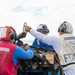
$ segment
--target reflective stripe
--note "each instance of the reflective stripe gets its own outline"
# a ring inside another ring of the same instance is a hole
[[[75,40],[75,37],[65,37],[64,40]]]
[[[0,47],[0,51],[10,52],[8,51],[10,51],[10,48],[8,48]]]

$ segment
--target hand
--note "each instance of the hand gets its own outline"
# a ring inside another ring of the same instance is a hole
[[[22,38],[26,37],[26,33],[24,32],[22,32],[18,35],[19,39]]]
[[[24,30],[27,32],[30,32],[31,27],[29,26],[25,26]]]
[[[29,46],[28,44],[27,44],[22,45],[24,46],[20,46],[25,50],[30,47]]]

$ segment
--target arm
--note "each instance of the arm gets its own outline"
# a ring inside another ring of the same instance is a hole
[[[51,36],[45,35],[32,29],[30,31],[31,36],[32,35],[41,41],[49,45],[51,45],[55,46],[57,43],[58,45],[59,39],[57,36]]]
[[[41,41],[49,45],[52,45],[55,51],[59,54],[60,50],[60,42],[59,38],[55,36],[51,36],[45,35],[39,32],[34,30],[29,26],[25,26],[25,30],[26,32],[30,32],[31,36],[32,35]]]
[[[13,57],[14,65],[16,66],[18,62],[18,59],[32,59],[34,55],[34,50],[32,48],[28,48],[27,51],[26,51],[21,48],[17,46],[16,47],[14,51]]]

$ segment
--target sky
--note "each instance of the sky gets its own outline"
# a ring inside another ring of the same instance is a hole
[[[21,31],[22,33],[23,27],[24,22],[25,22],[34,29],[36,30],[38,25],[41,24],[46,24],[48,27],[50,31],[49,35],[58,35],[58,31],[57,33],[59,25],[59,24],[63,22],[63,21],[67,21],[72,24],[73,28],[73,32],[74,30],[73,34],[75,34],[75,0],[0,0],[0,26],[6,26],[6,25],[14,27],[18,35]],[[34,39],[34,37],[28,33],[25,39],[26,40],[30,40]]]

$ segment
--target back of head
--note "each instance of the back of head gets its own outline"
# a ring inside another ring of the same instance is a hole
[[[62,22],[64,23],[61,23],[58,29],[58,32],[70,33],[71,35],[73,32],[73,28],[71,24],[66,21]]]
[[[3,26],[5,27],[0,27],[0,39],[3,40],[11,40],[15,39],[16,32],[14,28],[10,26]]]
[[[48,30],[47,25],[43,24],[41,24],[37,27],[37,31],[42,32],[45,34],[49,33],[49,28]]]

